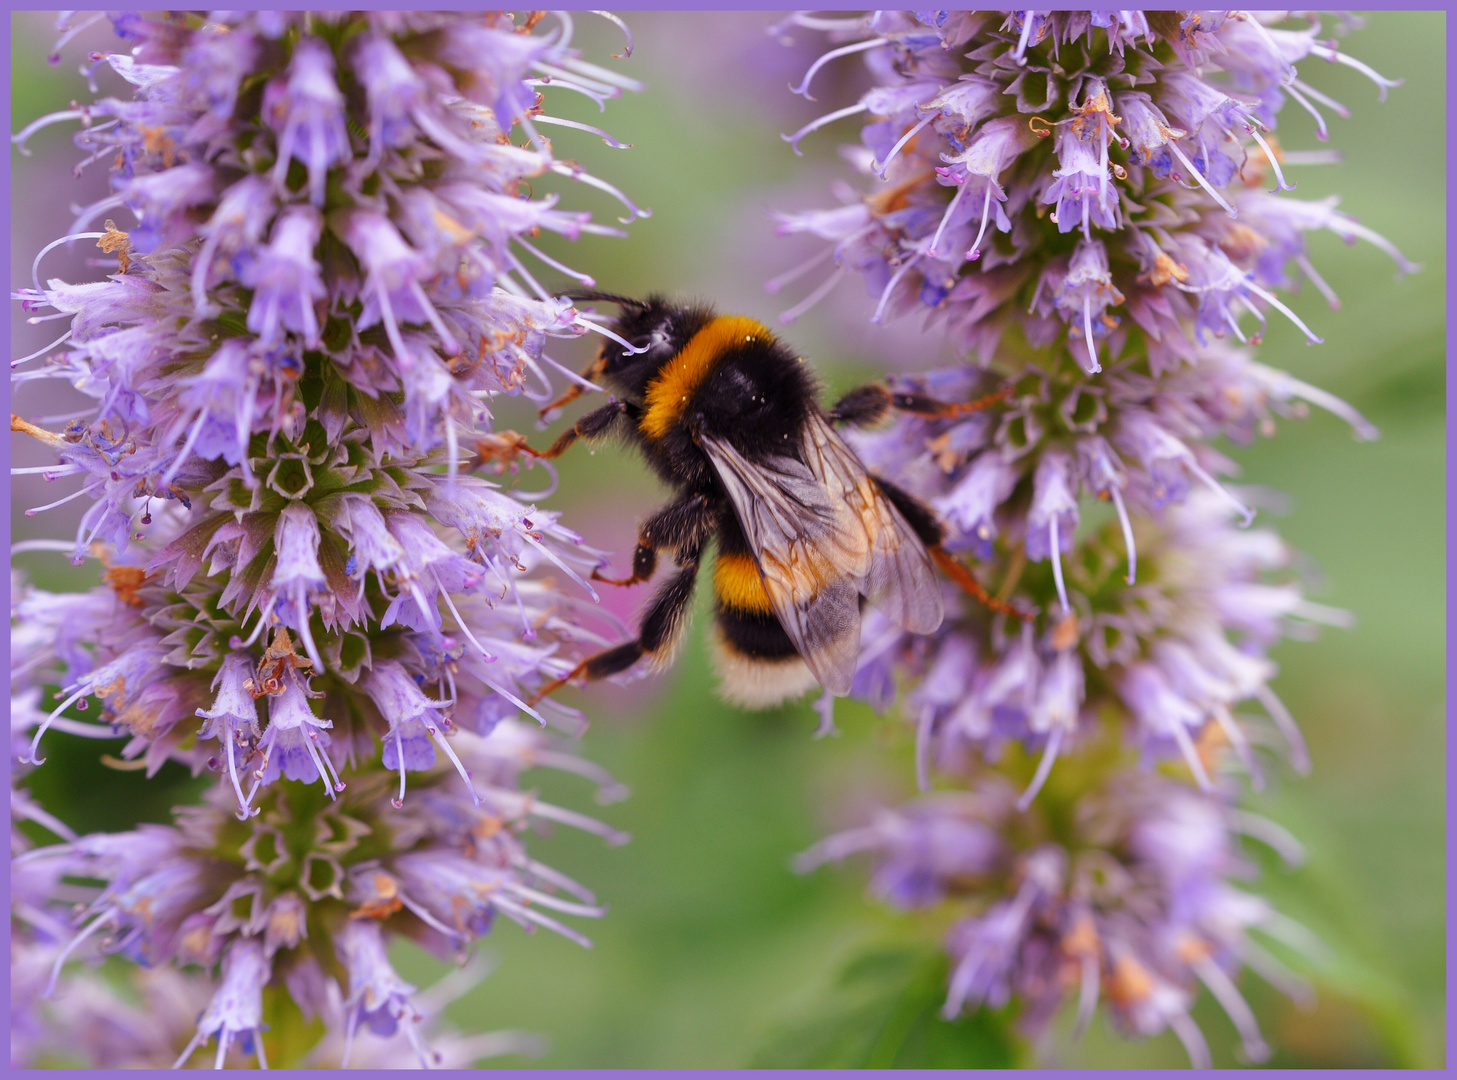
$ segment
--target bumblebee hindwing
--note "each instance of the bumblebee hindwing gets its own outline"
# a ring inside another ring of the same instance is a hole
[[[867,555],[862,532],[857,548],[856,536],[844,530],[844,511],[831,505],[826,491],[801,462],[781,457],[758,463],[749,462],[727,441],[704,434],[701,442],[723,483],[756,561],[776,617],[819,682],[834,694],[847,695],[855,673],[859,640],[859,591],[846,568],[858,568]]]
[[[891,620],[911,632],[925,635],[938,629],[944,616],[941,592],[930,555],[903,515],[884,495],[852,451],[820,413],[814,413],[804,427],[801,452],[809,471],[827,492],[831,505],[845,508],[845,530],[850,531],[859,526],[869,551],[862,570],[855,578],[859,593]],[[854,576],[854,568],[845,567]]]

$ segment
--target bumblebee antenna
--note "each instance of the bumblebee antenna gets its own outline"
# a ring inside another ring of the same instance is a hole
[[[645,310],[650,306],[648,302],[639,298],[629,297],[597,290],[569,290],[558,294],[568,299],[575,301],[596,301],[612,303],[622,306]]]

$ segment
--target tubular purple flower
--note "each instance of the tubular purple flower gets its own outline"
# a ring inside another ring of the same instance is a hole
[[[239,281],[255,290],[246,325],[264,347],[279,344],[285,330],[297,333],[309,347],[318,347],[320,329],[313,305],[327,295],[313,252],[321,235],[322,223],[317,213],[308,207],[294,207],[277,218],[273,227],[270,243],[239,269]]]
[[[275,185],[282,186],[292,160],[297,159],[307,171],[311,203],[319,207],[324,206],[326,177],[330,167],[349,158],[352,152],[344,114],[345,99],[334,80],[335,63],[331,50],[317,39],[305,37],[296,44],[287,77],[271,81],[264,90],[263,113],[267,123],[278,133],[277,162],[272,173]]]
[[[423,1068],[430,1068],[430,1058],[420,1035],[423,1018],[415,1010],[410,1000],[416,988],[400,978],[388,961],[380,928],[371,921],[349,920],[340,932],[336,944],[337,956],[348,972],[349,991],[344,1003],[346,1022],[341,1068],[348,1068],[357,1030],[362,1023],[377,1035],[389,1037],[401,1029]]]
[[[274,597],[260,617],[260,625],[267,623],[270,613],[298,631],[317,672],[325,669],[309,625],[313,594],[328,585],[319,561],[320,529],[316,514],[304,503],[292,502],[280,513],[274,535],[276,562],[271,581]]]
[[[952,546],[969,547],[982,558],[990,557],[991,545],[999,534],[994,519],[995,510],[1011,493],[1018,478],[1016,470],[996,450],[989,450],[978,455],[965,475],[951,492],[936,501],[936,508],[958,531]]]
[[[278,690],[269,692],[269,724],[259,743],[266,765],[257,778],[264,786],[280,778],[307,783],[322,780],[332,800],[345,787],[327,754],[331,739],[326,730],[334,725],[331,720],[318,717],[309,705],[309,698],[324,696],[311,690],[297,670],[287,668]]]
[[[250,808],[252,793],[257,791],[256,781],[248,797],[244,795],[238,773],[239,765],[246,767],[260,738],[256,705],[250,686],[254,671],[254,663],[250,656],[240,653],[229,653],[211,684],[217,694],[211,709],[197,709],[196,714],[207,719],[198,734],[198,739],[217,739],[226,756],[228,775],[238,802],[239,817],[244,820],[258,812]]]
[[[396,805],[403,805],[407,770],[418,771],[430,768],[436,761],[431,739],[439,744],[464,781],[476,806],[480,801],[469,774],[445,738],[446,710],[452,703],[432,700],[422,693],[413,677],[396,661],[383,661],[376,664],[364,682],[364,689],[389,724],[389,732],[384,738],[383,767],[400,773],[400,787]]]
[[[1064,614],[1071,611],[1063,579],[1061,554],[1072,550],[1079,519],[1076,496],[1077,484],[1073,457],[1064,451],[1050,450],[1041,456],[1034,475],[1032,504],[1027,519],[1026,551],[1029,559],[1037,562],[1051,557],[1059,601]]]
[[[262,990],[271,973],[260,943],[255,940],[240,939],[230,948],[223,961],[221,984],[199,1020],[196,1034],[173,1066],[178,1069],[213,1036],[218,1037],[214,1068],[220,1068],[235,1037],[245,1037],[245,1046],[257,1053],[260,1068],[267,1068],[262,1039]]]

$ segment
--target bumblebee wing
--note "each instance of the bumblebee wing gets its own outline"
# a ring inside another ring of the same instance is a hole
[[[942,623],[944,612],[940,586],[928,551],[898,509],[885,497],[856,456],[822,414],[814,413],[803,430],[800,449],[807,468],[835,506],[844,507],[845,529],[859,529],[866,554],[860,565],[846,570],[856,575],[856,586],[869,602],[897,624],[916,634],[933,633]]]
[[[854,525],[844,504],[836,505],[822,484],[802,462],[780,456],[763,463],[749,462],[728,441],[705,435],[700,440],[721,479],[755,558],[775,615],[816,679],[834,695],[848,695],[857,667],[860,624],[858,570],[869,563],[865,532]]]

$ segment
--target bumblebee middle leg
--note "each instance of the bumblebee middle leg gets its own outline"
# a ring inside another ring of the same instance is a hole
[[[644,614],[638,638],[585,659],[566,675],[548,683],[531,699],[531,705],[579,678],[594,681],[628,670],[646,655],[661,667],[668,662],[682,637],[699,570],[700,552],[694,551],[680,561],[680,570],[666,581],[654,596]]]
[[[633,573],[627,578],[615,579],[602,576],[594,569],[592,580],[619,586],[634,585],[651,578],[656,569],[658,552],[667,549],[677,552],[701,548],[713,526],[713,502],[702,493],[684,496],[651,516],[641,525],[633,559]]]
[[[846,393],[827,414],[832,423],[869,427],[879,423],[892,409],[931,419],[945,419],[985,410],[1006,399],[1012,392],[1011,386],[965,403],[947,403],[919,394],[893,392],[884,384],[869,384]]]

